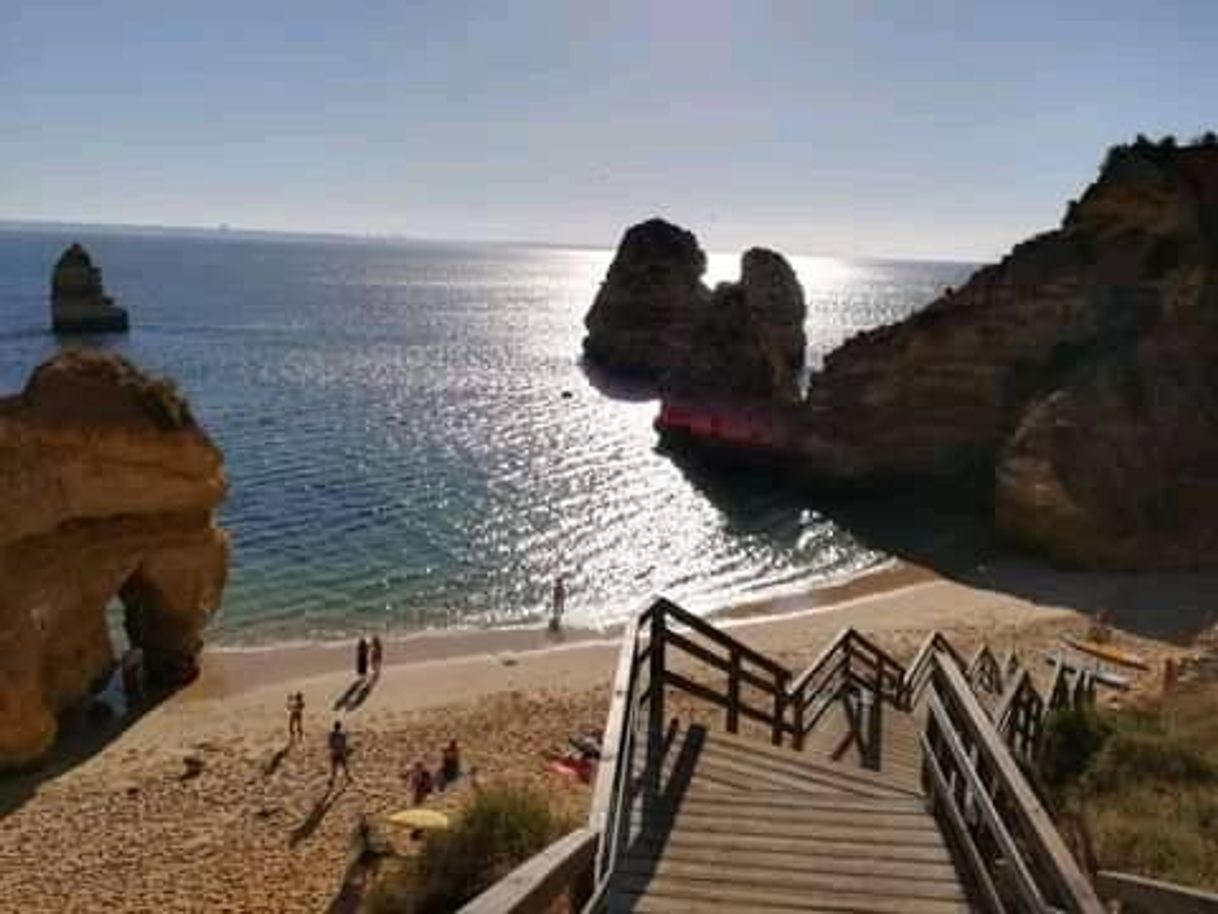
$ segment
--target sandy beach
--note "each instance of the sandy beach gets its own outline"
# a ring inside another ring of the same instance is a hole
[[[199,681],[138,718],[102,745],[66,746],[44,771],[0,782],[0,870],[4,875],[4,909],[70,911],[314,911],[325,908],[342,876],[349,839],[361,813],[387,813],[409,806],[403,773],[418,757],[436,765],[442,744],[455,737],[478,783],[500,778],[541,784],[574,816],[582,816],[589,789],[547,771],[541,754],[576,733],[602,727],[616,648],[615,633],[567,632],[559,642],[541,630],[424,634],[387,642],[385,671],[359,707],[337,710],[336,703],[354,685],[350,644],[207,651]],[[747,604],[718,620],[741,639],[798,670],[841,628],[851,624],[906,659],[929,629],[940,628],[965,650],[984,639],[998,651],[1015,646],[1028,657],[1052,646],[1063,633],[1085,631],[1089,623],[1076,594],[1097,594],[1097,584],[1059,575],[1026,580],[1026,593],[1008,585],[1012,569],[993,569],[995,586],[949,581],[917,567],[898,565],[844,585]],[[1115,579],[1107,586],[1118,622],[1117,640],[1155,662],[1138,687],[1154,689],[1163,657],[1189,653],[1199,611],[1174,615],[1143,605],[1142,624],[1126,625],[1136,594],[1157,592],[1142,579]],[[326,730],[342,718],[353,743],[352,782],[327,798]],[[285,696],[298,689],[306,697],[305,741],[286,750]],[[1200,603],[1208,602],[1210,580],[1182,576],[1174,585]],[[454,809],[472,787],[470,778],[429,803],[441,809]]]

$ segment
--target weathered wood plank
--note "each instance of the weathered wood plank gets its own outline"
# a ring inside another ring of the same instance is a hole
[[[770,869],[844,874],[924,881],[948,882],[959,888],[959,878],[954,866],[950,861],[925,862],[877,857],[809,854],[804,844],[793,850],[733,848],[730,854],[725,855],[722,848],[674,845],[663,848],[664,861],[721,866],[726,859],[732,867],[745,867],[758,871]],[[640,864],[649,865],[655,858],[655,854],[637,854],[632,853],[622,860],[624,871],[637,870]]]
[[[651,880],[624,879],[620,891],[626,894],[645,895],[649,898],[669,898],[698,905],[684,909],[693,911],[706,910],[706,903],[733,904],[732,910],[741,910],[746,907],[762,911],[771,906],[785,906],[804,911],[829,911],[866,912],[870,914],[963,914],[968,911],[967,903],[943,899],[917,899],[862,892],[837,892],[826,889],[813,891],[797,891],[753,886],[741,887],[712,882],[690,881],[659,877]]]
[[[795,853],[828,858],[852,858],[872,861],[876,860],[943,863],[954,867],[953,859],[944,842],[936,845],[884,844],[870,840],[852,841],[836,836],[821,839],[805,837],[788,838],[766,833],[757,834],[700,831],[668,833],[662,840],[646,834],[641,835],[631,848],[654,856],[661,852],[686,848],[705,848],[721,854],[730,854],[740,851],[756,850],[766,852]]]
[[[841,868],[813,870],[793,868],[798,864],[798,857],[790,856],[788,866],[770,867],[742,866],[729,856],[711,863],[672,860],[666,855],[657,861],[641,861],[630,858],[623,860],[619,869],[628,885],[635,876],[645,883],[650,880],[667,878],[684,881],[728,885],[734,888],[754,887],[761,890],[852,892],[860,894],[892,896],[907,899],[930,899],[965,901],[965,896],[958,882],[889,876],[876,871],[868,873],[848,872]]]

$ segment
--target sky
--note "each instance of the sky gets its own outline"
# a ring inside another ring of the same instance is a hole
[[[694,230],[708,250],[736,250],[756,243],[791,253],[977,260],[997,258],[1022,237],[1058,224],[1066,203],[1092,179],[1107,147],[1142,132],[1186,138],[1218,126],[1218,2],[847,0],[725,2],[721,0],[515,0],[511,2],[319,0],[0,2],[0,219],[198,226],[612,246],[629,224],[658,214]]]

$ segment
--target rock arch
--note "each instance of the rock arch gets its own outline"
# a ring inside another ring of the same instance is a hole
[[[57,715],[83,698],[114,661],[105,608],[116,594],[124,602],[128,638],[143,651],[151,682],[169,688],[193,678],[205,624],[218,605],[226,577],[229,551],[227,535],[215,525],[214,512],[226,489],[221,456],[169,384],[146,376],[118,356],[66,351],[37,368],[21,395],[0,401],[0,504],[6,507],[0,529],[0,769],[37,762],[55,740]]]

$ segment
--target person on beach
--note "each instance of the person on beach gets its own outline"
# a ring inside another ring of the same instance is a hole
[[[289,729],[289,744],[303,737],[303,713],[305,705],[302,692],[297,692],[288,696],[287,704]]]
[[[349,771],[348,762],[349,751],[347,734],[343,731],[341,721],[335,721],[333,728],[329,735],[328,741],[331,765],[328,786],[332,786],[338,771],[341,768],[345,778],[348,782],[352,779]]]
[[[383,658],[383,647],[379,636],[374,635],[371,641],[370,656],[371,666],[373,677],[379,677],[381,670]]]
[[[412,790],[414,806],[421,805],[433,791],[433,780],[431,774],[423,760],[417,760],[408,777],[408,788]]]
[[[361,636],[358,642],[356,652],[356,668],[357,676],[361,679],[365,678],[368,670],[369,650],[369,645],[366,639]]]
[[[549,624],[549,631],[556,634],[560,629],[565,606],[565,583],[562,575],[558,575],[555,579],[552,592],[551,618]]]
[[[457,741],[453,739],[443,751],[441,771],[444,782],[450,784],[456,781],[460,775],[460,753]]]

